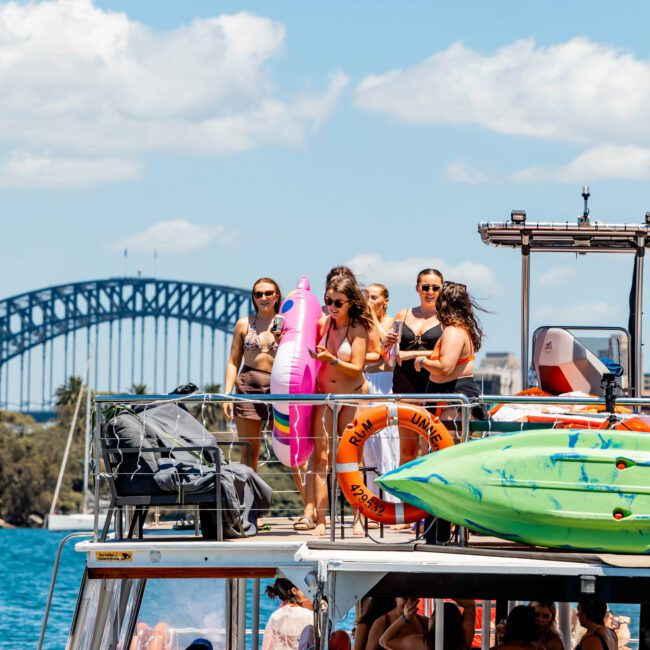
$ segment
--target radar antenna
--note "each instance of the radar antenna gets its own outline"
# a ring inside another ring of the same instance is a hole
[[[578,225],[589,225],[589,212],[588,201],[590,197],[590,191],[589,186],[585,185],[582,190],[582,196],[584,200],[584,208],[582,216],[578,218]]]

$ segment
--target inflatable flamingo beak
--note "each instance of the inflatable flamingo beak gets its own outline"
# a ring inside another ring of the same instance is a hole
[[[310,284],[308,279],[307,276],[302,276],[299,281],[297,285],[298,290],[299,289],[310,290]]]

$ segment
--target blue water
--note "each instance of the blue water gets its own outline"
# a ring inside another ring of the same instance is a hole
[[[10,530],[0,529],[0,649],[21,649],[37,647],[56,551],[59,543],[67,533],[54,533],[43,530],[21,529]],[[176,628],[198,628],[221,627],[223,622],[224,580],[177,580],[172,590],[169,580],[150,580],[147,585],[139,619],[152,627],[160,621],[166,621]],[[70,540],[63,551],[44,647],[49,650],[64,648],[72,619],[83,572],[85,555],[74,553],[74,540]],[[272,581],[261,581],[260,627],[264,628],[269,615],[278,605],[264,595],[264,587]],[[638,606],[612,605],[615,614],[631,616],[632,620],[630,627],[633,638],[638,638]],[[180,640],[188,642],[199,634],[189,631]],[[353,619],[350,613],[347,620],[339,627],[349,630]],[[247,627],[250,628],[250,590]]]

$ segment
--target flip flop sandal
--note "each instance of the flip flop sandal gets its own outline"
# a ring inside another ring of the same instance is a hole
[[[299,531],[304,531],[313,530],[316,526],[315,522],[309,517],[303,516],[296,521],[293,525],[294,530]]]

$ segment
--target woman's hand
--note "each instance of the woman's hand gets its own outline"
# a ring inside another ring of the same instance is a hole
[[[222,407],[224,415],[228,420],[232,420],[233,418],[233,403],[231,402],[222,402]]]
[[[408,598],[404,606],[403,614],[406,619],[410,621],[417,615],[418,605],[418,599],[414,598]]]
[[[386,335],[383,340],[381,348],[387,348],[398,343],[398,338],[397,333],[391,329]]]
[[[315,358],[319,361],[330,364],[337,358],[325,347],[317,344],[316,349],[316,353]]]

